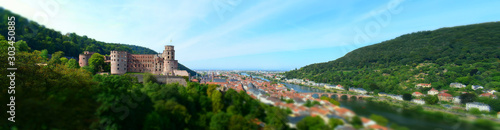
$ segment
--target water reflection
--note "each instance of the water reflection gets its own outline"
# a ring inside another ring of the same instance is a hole
[[[395,108],[384,104],[368,102],[363,100],[352,100],[348,96],[349,100],[342,100],[342,98],[337,95],[332,95],[332,97],[339,98],[340,106],[347,108],[353,111],[358,115],[368,117],[372,114],[375,114],[383,116],[393,123],[403,126],[407,127],[413,130],[423,130],[421,129],[438,130],[442,129],[445,130],[459,130],[474,129],[470,125],[463,123],[449,122],[445,120],[436,120],[432,121],[427,119],[432,118],[425,115],[418,115],[413,112],[409,111],[405,111],[401,108]],[[301,93],[314,92],[325,92],[324,90],[292,84],[286,83],[282,83],[288,88],[293,88],[297,92]],[[312,96],[315,98],[319,98],[319,95],[316,94]],[[300,117],[296,119],[301,119]]]

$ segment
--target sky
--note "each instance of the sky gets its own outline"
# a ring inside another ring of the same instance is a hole
[[[136,45],[146,47],[161,53],[166,45],[175,45],[176,59],[181,63],[192,69],[199,70],[289,70],[302,67],[310,64],[330,61],[341,57],[351,51],[361,47],[378,43],[395,38],[401,35],[417,31],[434,30],[440,28],[487,22],[500,21],[500,1],[496,0],[473,1],[459,0],[420,1],[416,0],[379,0],[375,1],[357,0],[252,0],[103,0],[0,0],[0,6],[22,16],[63,33],[73,32],[93,38],[99,41]]]

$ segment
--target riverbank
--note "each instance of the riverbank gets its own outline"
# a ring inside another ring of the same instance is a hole
[[[441,112],[430,111],[423,108],[413,107],[417,105],[408,104],[404,107],[404,103],[400,102],[384,101],[369,101],[375,99],[371,98],[366,98],[362,100],[338,100],[341,98],[339,96],[337,100],[342,104],[339,106],[347,108],[353,111],[358,115],[368,117],[373,114],[380,115],[388,119],[389,121],[398,125],[417,130],[424,129],[444,129],[465,130],[474,129],[489,128],[486,126],[491,126],[496,129],[500,127],[491,122],[480,121],[470,120],[465,120],[455,115]],[[319,90],[309,86],[305,86],[294,84],[284,83],[286,87],[295,88],[300,92],[319,91],[325,91],[323,90]]]
[[[454,111],[446,110],[446,108],[439,108],[434,105],[421,105],[410,102],[405,101],[401,101],[389,99],[380,99],[383,97],[374,97],[365,99],[366,102],[380,104],[388,107],[385,109],[391,109],[399,112],[405,115],[409,115],[413,118],[419,118],[425,120],[433,121],[437,122],[441,122],[445,124],[452,125],[456,128],[465,128],[476,129],[487,128],[500,129],[500,123],[493,119],[489,118],[487,119],[475,116],[468,113]]]

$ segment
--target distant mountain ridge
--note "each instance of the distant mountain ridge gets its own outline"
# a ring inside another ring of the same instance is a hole
[[[304,78],[319,82],[341,84],[368,88],[376,86],[372,88],[386,87],[388,86],[396,88],[412,86],[414,82],[436,83],[436,86],[444,87],[451,82],[466,82],[469,84],[481,84],[493,88],[500,88],[500,76],[500,62],[500,22],[490,22],[470,25],[443,28],[431,31],[422,31],[403,35],[393,39],[379,43],[359,48],[348,53],[344,56],[338,59],[329,62],[313,64],[305,66],[297,70],[293,70],[285,73],[288,78]],[[477,74],[482,77],[473,77]],[[455,76],[449,75],[451,71]]]
[[[133,54],[157,54],[157,52],[148,48],[134,45],[121,44],[117,43],[108,43],[95,40],[86,36],[80,36],[74,33],[61,34],[61,32],[46,27],[35,22],[18,15],[0,7],[0,35],[7,36],[8,34],[8,17],[15,16],[15,25],[16,29],[15,31],[16,41],[22,40],[25,41],[32,50],[41,50],[46,49],[51,54],[57,51],[63,51],[66,56],[78,58],[78,55],[83,53],[83,51],[87,51],[96,52],[104,55],[109,54],[111,50],[126,51]],[[195,75],[196,72],[179,63],[179,70],[187,70],[191,75]]]

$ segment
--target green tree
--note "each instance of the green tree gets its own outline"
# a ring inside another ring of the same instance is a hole
[[[60,59],[64,56],[64,52],[60,51],[57,51],[59,52],[54,52],[56,53],[52,54],[51,58],[48,63],[50,65],[60,64],[62,63]]]
[[[469,112],[476,115],[480,115],[481,113],[481,111],[477,108],[471,108],[470,107]]]
[[[469,102],[473,102],[475,101],[477,96],[475,94],[469,93],[464,93],[466,94],[461,94],[459,98],[462,100],[460,102],[463,104],[465,104]]]
[[[334,118],[330,118],[329,121],[328,125],[329,124],[331,128],[332,129],[333,129],[340,125],[343,125],[345,123],[340,119]]]
[[[266,128],[280,130],[288,128],[287,124],[288,120],[288,117],[286,112],[279,108],[275,107],[270,107],[266,109],[266,112],[267,116],[265,117],[266,123]]]
[[[16,42],[15,45],[17,51],[31,51],[31,49],[25,41],[21,40],[20,40]]]
[[[222,93],[216,90],[212,92],[211,100],[212,102],[212,108],[214,113],[218,113],[218,112],[222,111],[222,110],[224,107],[224,105],[222,101]]]
[[[427,95],[429,96],[424,97],[424,102],[425,100],[426,104],[431,104],[432,105],[438,103],[439,100],[437,96]]]
[[[412,99],[412,95],[408,93],[404,94],[403,95],[403,100],[407,101],[411,101]]]
[[[362,128],[363,125],[360,117],[356,116],[354,116],[353,118],[352,116],[351,123],[354,127],[358,129]]]
[[[66,67],[74,69],[79,68],[79,64],[75,59],[71,59],[66,63]]]
[[[297,128],[301,130],[325,130],[329,128],[325,123],[322,118],[321,118],[318,116],[313,117],[309,116],[306,117],[301,120],[302,121],[297,122]]]
[[[228,129],[233,130],[252,130],[257,128],[253,123],[246,119],[241,115],[232,115],[229,122]]]
[[[93,71],[94,73],[98,72],[103,69],[105,65],[104,61],[104,57],[100,54],[99,53],[95,53],[91,56],[92,57],[88,59],[89,66],[93,69],[94,69]]]
[[[216,91],[217,85],[213,84],[210,84],[209,86],[208,84],[208,88],[206,94],[207,92],[208,97],[212,97],[211,96],[212,93],[215,89]]]
[[[65,65],[68,61],[69,60],[65,57],[61,57],[60,60],[62,65]]]
[[[212,117],[210,123],[210,128],[208,129],[213,130],[225,130],[227,128],[229,121],[229,120],[231,116],[230,116],[227,114],[223,112],[219,112],[213,116]]]
[[[46,61],[48,58],[48,51],[45,49],[41,51],[40,56]]]
[[[152,82],[150,83],[157,83],[157,80],[155,76],[154,76],[150,73],[145,73],[143,76],[143,82],[144,84]]]

